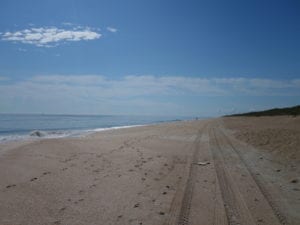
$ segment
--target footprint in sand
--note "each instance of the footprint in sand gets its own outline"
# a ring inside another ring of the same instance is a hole
[[[100,171],[100,169],[96,169],[92,171],[95,173],[99,173]]]
[[[43,175],[47,175],[52,173],[48,171],[46,172],[44,172]]]
[[[79,199],[79,200],[74,202],[74,204],[77,204],[85,200],[83,199]]]
[[[62,207],[59,211],[61,212],[66,210],[66,207]]]
[[[293,184],[298,183],[298,179],[296,178],[291,180],[290,179],[290,183],[295,183]]]
[[[74,160],[72,158],[68,158],[68,159],[63,160],[64,163]]]
[[[31,182],[37,180],[39,178],[35,177],[30,180]]]
[[[15,186],[17,185],[13,184],[11,185],[7,185],[6,188],[16,187]]]

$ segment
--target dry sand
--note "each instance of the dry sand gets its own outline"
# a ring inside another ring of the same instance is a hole
[[[246,117],[248,118],[239,117],[225,118],[224,120],[227,128],[234,130],[234,136],[238,139],[242,141],[246,142],[256,147],[266,151],[271,152],[273,156],[283,163],[297,163],[299,166],[300,160],[300,117],[284,116],[276,116],[272,117]]]
[[[12,225],[59,224],[63,225],[134,224],[164,225],[171,224],[225,224],[271,224],[299,224],[299,182],[297,183],[299,160],[297,151],[281,161],[281,154],[273,154],[272,147],[263,149],[243,136],[242,131],[252,132],[251,140],[256,138],[252,135],[256,130],[253,121],[244,118],[228,119],[223,119],[180,122],[100,132],[86,137],[78,138],[52,139],[24,143],[0,144],[0,225]],[[287,163],[291,157],[293,162],[293,168]],[[277,128],[281,133],[283,128],[279,122]],[[299,125],[292,123],[299,133]],[[261,121],[256,121],[258,126],[262,126]],[[254,127],[248,130],[247,123]],[[285,137],[283,141],[290,141],[289,137]],[[287,151],[280,148],[275,152]],[[287,121],[285,117],[280,119]],[[294,135],[293,129],[290,135]]]

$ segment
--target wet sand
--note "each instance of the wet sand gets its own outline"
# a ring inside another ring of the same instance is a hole
[[[289,160],[277,162],[280,155],[274,156],[272,152],[262,149],[238,135],[247,119],[242,119],[238,122],[233,119],[214,119],[172,123],[99,132],[89,136],[80,138],[50,139],[24,143],[0,145],[0,225],[70,224],[74,225],[117,224],[147,224],[151,225],[170,224],[296,224],[299,220],[299,183],[296,179],[300,172],[295,168],[290,168],[285,164]],[[294,160],[293,165],[299,166],[298,161]]]

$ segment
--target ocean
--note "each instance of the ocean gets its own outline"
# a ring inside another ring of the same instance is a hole
[[[0,143],[11,141],[31,139],[49,138],[72,137],[85,135],[93,132],[110,129],[117,129],[141,125],[145,125],[182,120],[187,120],[192,118],[184,117],[174,117],[152,116],[127,116],[105,115],[56,115],[34,114],[0,114]]]

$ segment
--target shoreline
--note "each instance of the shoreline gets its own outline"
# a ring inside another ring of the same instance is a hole
[[[42,130],[44,129],[28,131],[28,133],[24,134],[16,135],[18,134],[0,136],[0,145],[3,144],[7,144],[15,142],[30,141],[34,141],[46,139],[51,139],[70,138],[85,137],[89,135],[91,135],[98,132],[102,132],[112,130],[124,129],[129,128],[148,126],[158,125],[171,123],[182,122],[194,121],[195,119],[191,119],[187,120],[177,120],[165,121],[143,124],[125,125],[121,126],[117,126],[98,128],[77,129],[63,130]],[[30,134],[34,132],[40,132],[43,136],[32,135]],[[202,120],[213,119],[211,118],[205,118],[201,119],[197,119],[198,120]]]
[[[93,116],[85,115],[77,116],[79,115],[44,115],[10,114],[6,114],[5,116],[0,118],[0,142],[5,142],[13,140],[25,140],[33,137],[56,138],[85,135],[92,132],[96,131],[141,125],[156,124],[160,123],[178,121],[179,118],[170,116],[166,117],[160,116],[121,116],[97,115]],[[187,117],[181,117],[180,120],[192,119]]]
[[[162,123],[145,124],[135,125],[131,125],[117,126],[101,128],[90,129],[76,130],[34,130],[30,132],[27,134],[14,135],[0,136],[0,145],[3,144],[7,144],[15,142],[30,141],[34,141],[46,139],[50,139],[71,138],[76,138],[85,137],[89,135],[91,135],[98,132],[102,132],[111,130],[124,129],[137,127],[154,125],[158,125],[164,123],[169,123],[167,122],[160,122]],[[33,135],[30,134],[34,132],[39,132],[44,135],[41,136]]]

